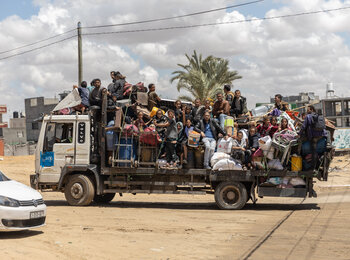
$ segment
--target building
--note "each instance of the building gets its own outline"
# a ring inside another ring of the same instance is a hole
[[[338,128],[349,128],[350,126],[350,97],[330,97],[332,98],[327,98],[322,100],[322,112],[325,117],[330,120],[334,122],[335,126]]]
[[[31,98],[25,99],[26,129],[27,142],[37,142],[40,131],[41,125],[41,119],[43,115],[50,113],[59,102],[59,99],[55,98],[33,97],[35,98]]]
[[[27,143],[26,132],[26,120],[25,118],[21,113],[20,118],[18,112],[14,112],[13,115],[14,117],[9,119],[9,127],[7,128],[3,128],[3,131],[4,141],[6,145],[12,145],[25,144]]]

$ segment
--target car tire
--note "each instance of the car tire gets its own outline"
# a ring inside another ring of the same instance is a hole
[[[215,189],[215,201],[217,205],[220,209],[231,210],[237,210],[243,208],[246,203],[248,199],[248,196],[246,188],[242,183],[238,182],[221,182]]]
[[[104,194],[98,195],[97,194],[95,195],[93,200],[95,201],[93,202],[100,203],[108,203],[112,201],[115,196],[116,193],[108,193]]]
[[[88,176],[84,175],[72,175],[69,179],[67,184],[65,187],[65,196],[67,201],[70,205],[77,206],[85,206],[90,204],[94,198],[95,190],[94,185],[92,181]]]

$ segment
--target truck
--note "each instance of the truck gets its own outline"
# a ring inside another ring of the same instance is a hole
[[[48,191],[63,192],[69,205],[80,206],[86,206],[92,203],[107,203],[113,200],[116,194],[130,193],[135,195],[140,193],[149,194],[213,194],[218,208],[227,210],[243,208],[250,199],[255,204],[258,197],[313,197],[318,196],[313,188],[315,178],[327,181],[329,165],[333,157],[334,149],[329,143],[325,152],[321,155],[318,170],[292,171],[285,167],[283,170],[229,170],[217,171],[202,168],[178,169],[167,169],[158,166],[156,158],[150,162],[142,162],[141,158],[144,153],[140,144],[133,143],[133,137],[129,137],[130,142],[125,142],[111,152],[107,151],[107,132],[111,131],[111,127],[107,125],[107,113],[109,113],[107,105],[107,96],[104,92],[101,107],[91,107],[88,114],[62,115],[49,114],[43,117],[42,124],[35,153],[35,174],[30,176],[30,182],[32,187],[43,192]],[[302,177],[306,184],[302,187],[291,187],[267,186],[261,185],[269,177]],[[122,149],[124,153],[127,146],[138,151],[138,155],[120,158],[118,154]],[[118,128],[112,130],[117,132]]]

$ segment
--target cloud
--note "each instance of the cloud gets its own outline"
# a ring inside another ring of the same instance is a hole
[[[250,108],[257,102],[265,102],[276,93],[287,95],[305,91],[312,91],[324,96],[326,83],[333,80],[337,95],[346,94],[350,59],[347,33],[350,29],[347,17],[350,10],[313,15],[226,25],[202,27],[189,29],[135,33],[124,33],[95,36],[83,36],[84,79],[89,82],[94,78],[101,78],[105,87],[110,81],[109,74],[110,70],[117,70],[125,75],[130,83],[144,81],[146,86],[152,82],[157,84],[157,89],[162,96],[176,98],[179,94],[169,81],[172,71],[178,69],[177,63],[186,64],[185,53],[192,55],[194,49],[205,55],[213,55],[229,59],[231,68],[238,71],[243,78],[234,82],[235,88],[240,88],[247,98]],[[34,4],[40,7],[40,12],[29,19],[12,16],[0,21],[0,51],[9,49],[66,31],[76,27],[77,22],[81,21],[83,26],[120,23],[178,15],[227,5],[228,1],[173,0],[163,1],[158,0],[146,1],[135,0],[123,1],[106,0],[48,1],[35,0]],[[0,103],[7,103],[12,110],[24,108],[23,99],[32,96],[41,96],[52,97],[60,92],[71,88],[77,81],[77,42],[75,38],[71,40],[11,59],[0,61],[0,89],[3,93]],[[255,17],[250,13],[255,11],[247,7],[228,12],[224,11],[149,24],[110,27],[98,29],[83,29],[83,33],[105,32],[173,26],[177,25],[235,21]],[[284,5],[278,8],[268,10],[265,15],[267,17],[332,8],[337,8],[350,5],[350,1],[326,0],[293,0],[280,2]],[[73,35],[74,31],[49,42]],[[0,54],[0,58],[15,52],[6,54]],[[29,47],[16,52],[31,49]]]

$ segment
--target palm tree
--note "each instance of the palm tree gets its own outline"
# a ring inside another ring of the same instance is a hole
[[[178,64],[183,70],[178,70],[173,72],[173,76],[170,81],[172,82],[178,79],[177,88],[178,92],[183,89],[189,92],[192,96],[185,95],[179,96],[180,99],[188,101],[192,101],[196,98],[198,98],[203,102],[209,98],[215,98],[215,95],[222,90],[222,86],[226,84],[231,84],[233,80],[242,78],[237,71],[230,71],[228,65],[228,60],[212,56],[208,56],[203,61],[202,55],[197,55],[195,50],[194,53],[190,58],[187,54],[185,54],[189,64],[186,65]]]

